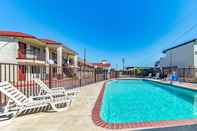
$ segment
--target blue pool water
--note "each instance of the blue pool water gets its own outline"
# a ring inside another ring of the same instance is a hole
[[[192,90],[184,89],[171,85],[167,85],[154,82],[145,80],[116,80],[108,82],[106,86],[102,103],[100,115],[103,120],[109,123],[114,123],[137,122],[150,122],[164,120],[177,120],[190,119],[197,118],[197,104],[194,104],[195,98],[195,94],[197,97],[197,92]]]

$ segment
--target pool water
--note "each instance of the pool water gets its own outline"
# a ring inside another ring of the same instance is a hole
[[[192,90],[182,88],[171,85],[161,84],[156,82],[145,80],[115,80],[107,83],[106,86],[103,99],[100,113],[101,119],[109,123],[116,123],[139,122],[152,122],[164,120],[181,120],[197,118],[197,105],[195,101],[195,95],[197,96],[197,92]]]

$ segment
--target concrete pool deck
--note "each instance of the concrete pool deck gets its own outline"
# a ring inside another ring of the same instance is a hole
[[[3,131],[109,131],[112,129],[106,129],[95,125],[92,120],[92,110],[94,106],[98,96],[103,86],[104,82],[99,82],[97,83],[88,85],[81,88],[81,91],[71,107],[66,111],[60,112],[46,112],[22,116],[15,119],[8,124],[5,124],[0,122],[0,130]],[[123,129],[120,131],[124,130],[125,131],[129,131],[133,129]]]
[[[104,82],[99,82],[97,83],[88,85],[81,88],[81,91],[73,103],[73,104],[67,111],[59,112],[44,112],[33,114],[18,117],[12,121],[8,124],[1,124],[0,122],[0,130],[3,131],[105,131],[110,129],[105,129],[97,126],[93,123],[91,113],[92,113],[92,109],[99,94],[101,89]]]

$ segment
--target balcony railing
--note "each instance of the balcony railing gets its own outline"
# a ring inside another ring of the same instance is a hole
[[[36,60],[45,61],[45,54],[38,52],[33,52],[29,50],[19,49],[18,52],[18,58],[16,59],[23,59],[32,60]]]

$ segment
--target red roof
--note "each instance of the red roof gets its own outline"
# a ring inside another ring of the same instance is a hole
[[[40,39],[41,41],[46,43],[47,44],[51,44],[54,45],[52,44],[59,45],[61,44],[53,40],[45,39]]]
[[[109,63],[93,63],[93,65],[101,68],[108,68],[112,65]]]
[[[19,32],[3,31],[0,31],[0,36],[4,36],[17,37],[31,38],[37,38],[31,35]]]

